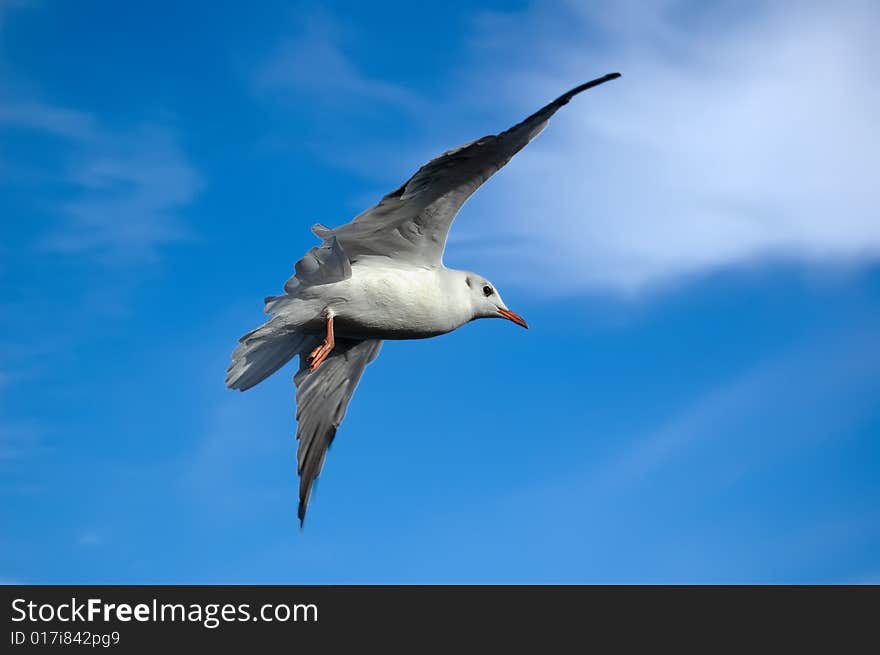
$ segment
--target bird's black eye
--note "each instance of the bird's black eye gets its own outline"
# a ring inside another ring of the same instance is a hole
[[[487,297],[491,296],[494,292],[491,286],[487,285],[483,287],[483,292],[486,297]]]

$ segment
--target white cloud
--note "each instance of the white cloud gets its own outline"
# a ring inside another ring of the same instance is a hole
[[[124,131],[109,130],[91,113],[46,102],[29,90],[30,84],[21,85],[0,60],[0,131],[30,132],[55,138],[64,147],[52,148],[66,172],[64,179],[50,179],[48,172],[42,182],[41,195],[60,195],[46,192],[51,183],[66,200],[55,206],[60,220],[46,231],[41,244],[45,250],[56,253],[87,253],[124,261],[152,255],[161,244],[181,239],[187,233],[177,213],[193,200],[201,185],[200,177],[178,145],[171,129],[157,124],[138,125]],[[14,0],[0,0],[0,31],[4,12],[32,4]],[[0,167],[14,171],[16,165],[14,151],[6,151]]]
[[[11,126],[36,130],[71,139],[84,140],[95,137],[95,129],[93,117],[85,113],[31,101],[19,101],[3,100],[0,106],[0,125]]]
[[[776,5],[778,12],[727,16],[722,5],[691,17],[680,3],[633,4],[571,2],[562,20],[548,18],[546,4],[512,20],[493,16],[480,21],[489,49],[528,49],[529,62],[494,63],[495,71],[479,70],[478,75],[498,77],[514,105],[528,110],[585,78],[619,68],[625,77],[579,98],[557,115],[550,128],[491,183],[497,185],[489,203],[477,199],[481,220],[458,223],[463,235],[496,233],[518,237],[503,255],[527,263],[536,278],[552,277],[557,288],[601,288],[629,292],[761,258],[786,258],[822,264],[875,259],[880,251],[880,70],[875,37],[880,24],[880,8],[869,3]]]
[[[200,177],[178,145],[171,131],[160,125],[142,125],[125,132],[113,132],[102,128],[94,115],[33,100],[0,99],[0,129],[37,131],[66,141],[71,146],[62,183],[68,199],[57,207],[61,222],[46,233],[41,245],[50,252],[71,253],[92,253],[121,260],[153,255],[160,245],[182,239],[187,232],[178,216],[179,211],[193,201],[202,184]]]
[[[60,228],[47,236],[43,245],[51,251],[72,253],[89,251],[119,257],[152,255],[158,246],[184,238],[188,233],[177,213],[193,200],[201,185],[201,180],[167,129],[151,124],[120,135],[104,135],[85,144],[69,169],[68,180],[77,190],[72,199],[61,208],[66,219]]]
[[[345,53],[341,44],[342,38],[338,26],[320,14],[303,17],[298,32],[281,41],[268,58],[258,67],[254,77],[256,89],[263,92],[284,93],[323,99],[339,107],[351,106],[352,102],[365,100],[410,109],[421,107],[423,103],[419,97],[404,87],[364,74]]]

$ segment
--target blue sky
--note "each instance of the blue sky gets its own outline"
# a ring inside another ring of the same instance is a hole
[[[874,44],[880,13],[874,3],[449,2],[442,9],[410,3],[127,3],[0,0],[0,512],[0,581],[28,583],[741,582],[878,582],[880,578],[880,196],[880,64]],[[292,366],[244,395],[224,389],[224,372],[237,337],[263,320],[261,298],[279,291],[299,256],[315,242],[307,226],[344,223],[441,150],[507,127],[572,85],[615,69],[625,77],[572,102],[540,137],[470,200],[453,228],[446,264],[485,273],[533,327],[527,333],[501,321],[478,322],[437,340],[388,344],[365,375],[318,482],[304,532],[297,526]]]

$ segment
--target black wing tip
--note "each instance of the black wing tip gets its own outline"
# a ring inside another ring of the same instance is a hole
[[[585,86],[588,88],[599,85],[604,83],[621,77],[621,72],[611,72],[584,84],[581,86]]]
[[[621,77],[621,73],[617,72],[612,72],[582,84],[572,89],[559,98],[557,102],[564,104],[568,102],[574,96],[584,91]]]

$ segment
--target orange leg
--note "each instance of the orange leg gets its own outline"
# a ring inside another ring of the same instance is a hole
[[[322,343],[309,354],[310,364],[310,370],[315,371],[326,359],[332,351],[335,346],[333,318],[332,314],[327,316],[326,323],[326,337]]]

